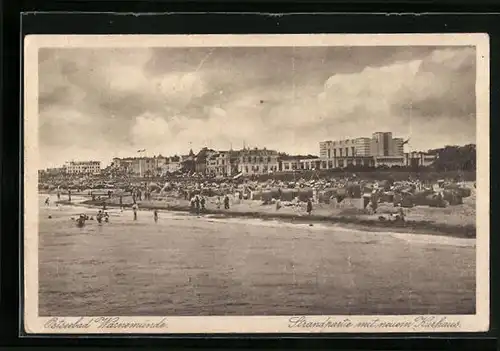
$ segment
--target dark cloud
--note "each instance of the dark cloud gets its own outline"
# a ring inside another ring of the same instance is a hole
[[[393,112],[407,114],[411,108],[412,116],[429,120],[437,117],[448,116],[474,121],[476,112],[476,96],[475,92],[476,72],[475,48],[466,48],[457,50],[449,49],[424,59],[415,77],[415,84],[405,87],[394,98]]]
[[[317,142],[322,139],[370,134],[373,129],[393,130],[398,133],[406,131],[408,106],[412,106],[412,115],[424,122],[462,120],[453,128],[475,130],[475,48],[422,47],[206,48],[92,49],[42,49],[39,54],[39,85],[40,134],[44,159],[53,162],[66,158],[69,145],[82,148],[90,145],[108,158],[112,149],[130,152],[139,146],[159,150],[164,154],[183,152],[188,139],[200,147],[207,140],[220,141],[222,149],[231,143],[239,145],[244,140],[257,145],[276,145],[291,152],[317,152]],[[453,129],[462,136],[473,137],[473,132],[463,133]]]

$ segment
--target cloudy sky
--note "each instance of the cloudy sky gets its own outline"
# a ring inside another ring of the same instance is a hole
[[[108,163],[112,157],[137,156],[137,149],[146,149],[149,155],[157,154],[170,155],[189,152],[190,144],[195,151],[204,145],[218,149],[241,148],[244,142],[247,146],[267,147],[291,153],[319,153],[318,141],[368,136],[377,131],[392,131],[396,136],[411,137],[411,148],[415,150],[475,142],[475,49],[471,47],[357,47],[267,48],[176,48],[100,49],[76,48],[41,49],[39,53],[39,111],[41,167],[58,166],[68,160],[96,159]]]

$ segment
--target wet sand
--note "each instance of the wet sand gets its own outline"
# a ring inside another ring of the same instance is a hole
[[[366,231],[388,231],[431,234],[465,238],[476,238],[475,211],[475,197],[464,199],[464,205],[450,206],[446,208],[433,208],[426,206],[419,206],[409,209],[405,209],[406,215],[406,222],[386,221],[379,221],[380,214],[388,219],[388,213],[395,211],[392,205],[384,204],[380,205],[377,214],[369,215],[351,208],[336,208],[323,204],[315,204],[312,215],[308,216],[305,210],[305,205],[297,207],[283,207],[277,211],[275,205],[262,205],[261,201],[242,200],[244,201],[233,200],[229,210],[217,209],[214,198],[209,198],[204,213],[230,218],[255,218],[271,220],[278,220],[296,223],[309,223],[340,224]],[[161,199],[145,201],[137,201],[141,209],[153,209],[184,212],[190,212],[189,201],[170,197],[166,197]],[[118,197],[109,199],[97,200],[86,199],[81,205],[92,206],[102,206],[104,200],[109,208],[120,207]],[[131,197],[124,197],[122,201],[123,207],[129,207],[133,204]],[[60,203],[68,204],[67,200]]]

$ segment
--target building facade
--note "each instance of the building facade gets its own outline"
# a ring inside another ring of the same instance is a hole
[[[140,157],[118,158],[114,158],[111,165],[111,169],[119,170],[127,174],[142,177],[149,177],[158,176],[162,174],[164,170],[167,166],[169,158],[159,155],[160,156],[148,157]]]
[[[231,155],[229,151],[218,151],[207,156],[206,173],[207,175],[219,177],[224,177],[231,176],[232,174],[231,159]]]
[[[405,142],[404,142],[403,138],[394,138],[393,141],[393,155],[396,156],[404,156],[404,146]]]
[[[279,171],[284,172],[296,171],[305,170],[319,170],[321,167],[321,161],[319,157],[315,156],[308,157],[296,156],[284,156],[279,158],[279,168],[278,166]]]
[[[320,142],[320,147],[321,169],[342,168],[350,166],[356,166],[379,167],[384,165],[389,167],[396,166],[405,166],[405,160],[404,147],[405,141],[401,138],[393,138],[392,132],[377,132],[372,134],[371,138],[365,137],[361,137],[353,139],[346,139],[334,141],[328,141]]]
[[[99,174],[101,170],[101,162],[99,161],[71,161],[66,163],[65,168],[65,172],[69,174]]]
[[[278,152],[274,150],[260,149],[257,148],[253,149],[244,149],[239,152],[238,168],[238,172],[244,175],[252,175],[265,174],[278,171],[279,167],[278,156]]]
[[[162,176],[177,172],[181,170],[182,166],[182,162],[181,157],[177,156],[173,156],[171,157],[166,157],[165,159],[165,163],[162,164],[160,168],[161,172],[160,173]]]
[[[207,166],[207,161],[210,156],[218,152],[215,151],[215,150],[204,147],[198,153],[195,158],[195,172],[201,174],[206,174]]]
[[[401,167],[405,166],[405,160],[404,155],[402,156],[374,156],[373,159],[374,160],[373,165],[375,167]]]
[[[404,155],[405,161],[405,166],[412,167],[427,167],[432,165],[437,158],[437,156],[435,155],[429,154],[422,152],[410,152],[412,153],[407,153]]]
[[[393,140],[391,132],[376,132],[372,134],[371,147],[370,156],[393,156],[394,149],[393,146]]]
[[[333,158],[350,156],[354,156],[357,154],[358,146],[357,139],[343,139],[345,140],[331,141],[320,142],[320,157],[328,159]]]
[[[371,146],[371,139],[366,137],[355,138],[356,150],[355,148],[356,152],[354,156],[363,157],[368,157],[372,154],[370,154]]]

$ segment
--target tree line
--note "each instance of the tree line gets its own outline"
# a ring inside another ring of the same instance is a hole
[[[429,154],[437,155],[437,158],[431,167],[438,171],[476,171],[476,144],[470,144],[462,146],[446,146],[443,148],[427,150]]]

